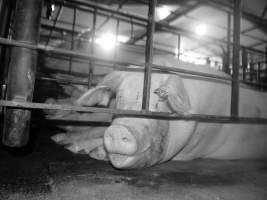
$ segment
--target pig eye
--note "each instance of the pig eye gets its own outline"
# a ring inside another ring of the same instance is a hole
[[[122,140],[125,142],[129,142],[129,139],[127,137],[123,137]]]

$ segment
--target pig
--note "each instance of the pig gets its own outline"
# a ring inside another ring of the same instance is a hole
[[[124,117],[114,116],[110,126],[103,129],[98,138],[102,139],[103,143],[96,143],[96,145],[85,146],[86,141],[91,144],[92,140],[88,137],[79,142],[70,139],[67,143],[71,146],[74,145],[78,146],[79,151],[83,150],[96,159],[103,159],[107,160],[116,168],[123,169],[127,169],[147,167],[173,160],[185,161],[200,158],[232,160],[235,159],[265,159],[267,156],[267,125],[237,124],[205,123],[188,120],[163,120],[135,117]],[[230,105],[231,87],[229,82],[225,81],[209,81],[202,79],[190,78],[176,74],[171,74],[153,73],[151,79],[150,99],[149,110],[155,112],[167,112],[171,114],[200,114],[223,115],[228,116],[230,113]],[[96,87],[91,89],[82,95],[76,102],[77,105],[88,106],[104,106],[108,107],[113,100],[115,103],[114,108],[141,111],[144,74],[139,72],[114,71],[105,77]],[[267,93],[254,90],[245,85],[241,85],[240,90],[239,114],[243,117],[267,117]],[[204,72],[229,77],[224,73],[205,68]],[[60,142],[65,137],[55,141]],[[71,133],[67,136],[65,138],[71,137]],[[87,134],[90,135],[90,129]]]
[[[105,156],[115,168],[125,169],[146,167],[172,160],[186,161],[198,158],[221,159],[261,159],[267,157],[267,144],[266,125],[236,124],[201,123],[196,121],[172,120],[160,120],[144,118],[124,117],[115,117],[109,127],[105,129],[103,136],[103,146],[99,145],[102,152],[98,155]],[[202,80],[183,78],[178,75],[153,73],[151,83],[150,105],[148,110],[156,112],[165,112],[182,114],[193,113],[200,114],[229,115],[230,111],[230,99],[231,89],[229,83],[211,82]],[[103,106],[109,106],[110,101],[115,97],[115,108],[130,110],[141,110],[142,101],[143,79],[143,73],[137,72],[114,71],[105,77],[103,81],[80,97],[77,101],[77,105],[90,106],[100,105]],[[249,117],[267,117],[266,93],[254,90],[242,84],[240,91],[240,116]]]

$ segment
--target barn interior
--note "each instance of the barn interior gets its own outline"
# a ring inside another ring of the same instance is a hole
[[[147,168],[124,170],[115,169],[109,162],[92,159],[85,152],[73,153],[52,141],[50,137],[65,130],[61,126],[109,126],[111,120],[73,120],[47,117],[47,112],[106,112],[112,114],[128,114],[114,109],[95,108],[77,106],[65,101],[61,102],[53,99],[75,98],[101,81],[104,76],[115,70],[144,72],[145,81],[150,80],[151,70],[163,73],[175,73],[197,77],[210,81],[228,81],[232,84],[231,111],[228,116],[211,116],[199,115],[193,116],[194,120],[223,123],[252,123],[261,125],[267,123],[267,118],[238,117],[238,101],[239,85],[245,85],[261,92],[266,92],[267,86],[267,2],[263,0],[140,0],[0,0],[1,25],[0,30],[0,78],[1,82],[0,119],[1,136],[0,155],[0,199],[94,199],[98,200],[111,199],[214,199],[218,200],[243,199],[267,199],[267,160],[219,160],[199,159],[185,162],[172,161]],[[149,86],[144,88],[142,109],[147,111],[147,93]],[[223,71],[225,75],[211,75],[204,72],[207,67],[215,71]],[[151,117],[151,112],[133,114],[143,117]],[[157,58],[167,59],[167,63],[158,63]],[[167,115],[161,114],[156,117],[168,119]],[[194,70],[189,70],[188,66],[194,66]],[[75,94],[76,89],[82,88]],[[178,116],[182,119],[187,116]]]

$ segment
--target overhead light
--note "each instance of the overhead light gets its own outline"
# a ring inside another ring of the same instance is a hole
[[[126,42],[129,40],[129,37],[121,35],[118,35],[117,37],[117,41],[116,39],[116,35],[111,33],[106,33],[104,34],[103,34],[95,39],[95,43],[100,45],[104,50],[108,51],[114,48],[117,44],[117,42],[125,43]]]
[[[55,10],[55,4],[52,4],[51,7],[53,13]]]
[[[104,34],[99,37],[95,39],[95,43],[100,45],[104,50],[108,51],[114,48],[116,44],[115,38],[113,34],[109,33],[106,33]]]
[[[127,36],[122,35],[118,35],[117,40],[117,42],[124,43],[126,43],[130,38]]]
[[[171,12],[167,6],[163,6],[159,7],[156,9],[157,15],[160,21],[161,20],[165,18],[169,15],[170,15]]]
[[[207,32],[207,28],[206,24],[198,24],[195,28],[195,33],[198,35],[203,35]]]

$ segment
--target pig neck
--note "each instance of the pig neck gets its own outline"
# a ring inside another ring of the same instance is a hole
[[[203,157],[206,152],[214,151],[222,144],[210,145],[215,144],[214,141],[221,141],[216,138],[220,137],[215,133],[219,132],[222,127],[222,124],[213,124],[207,125],[207,123],[198,123],[194,121],[170,121],[170,135],[177,135],[172,139],[180,142],[180,149],[176,149],[177,154],[173,160],[189,160],[200,157]],[[199,114],[225,115],[229,115],[229,107],[227,98],[231,99],[230,98],[229,85],[217,83],[213,83],[204,81],[187,79],[183,79],[184,85],[187,92],[189,96],[191,107],[190,113]],[[177,130],[183,130],[176,134]]]

